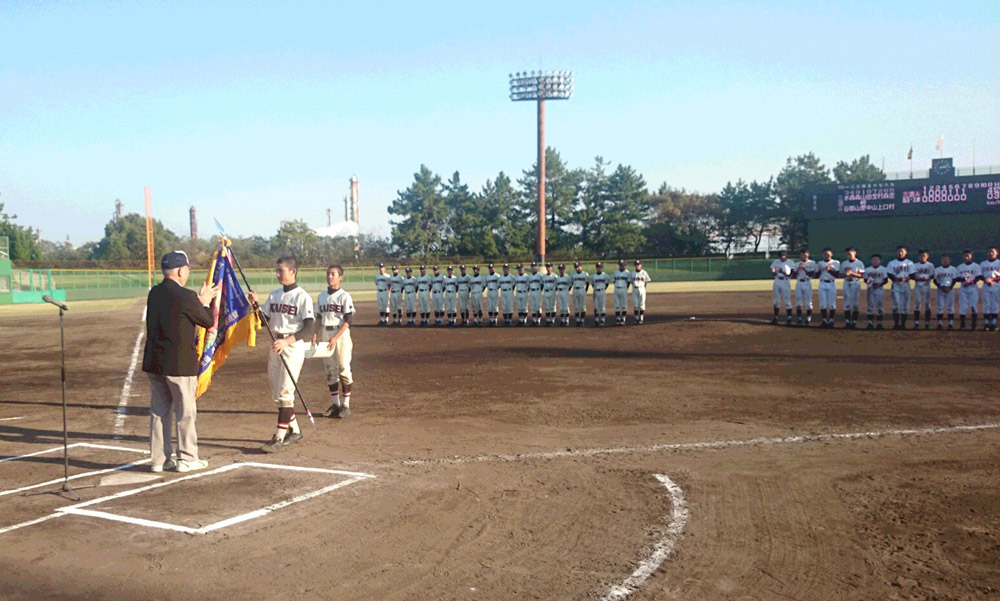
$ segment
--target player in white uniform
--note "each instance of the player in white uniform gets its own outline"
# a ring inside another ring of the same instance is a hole
[[[376,297],[379,315],[379,320],[378,325],[383,326],[388,325],[390,294],[390,284],[391,278],[385,273],[385,267],[383,263],[379,263],[378,266],[379,273],[375,276],[376,292]]]
[[[317,304],[320,326],[317,334],[312,339],[314,343],[324,344],[333,351],[330,356],[323,359],[331,400],[331,404],[326,413],[327,417],[345,418],[350,415],[351,388],[353,381],[351,366],[353,346],[350,330],[350,326],[355,310],[352,298],[349,293],[340,287],[344,272],[340,265],[331,265],[327,271],[328,288],[319,295]]]
[[[941,265],[935,268],[933,282],[937,289],[936,294],[937,329],[941,330],[944,326],[943,322],[945,314],[947,314],[949,331],[954,329],[955,298],[955,292],[954,288],[958,274],[957,269],[951,265],[950,255],[944,254],[940,260]]]
[[[815,262],[810,259],[810,254],[808,250],[803,250],[800,255],[800,260],[796,265],[794,273],[796,280],[796,286],[795,290],[796,302],[797,325],[807,327],[811,323],[812,307],[812,280],[818,273],[818,268]],[[805,310],[805,321],[803,321],[803,310]]]
[[[792,299],[790,281],[794,265],[787,257],[787,251],[781,250],[778,254],[778,258],[773,261],[770,267],[774,280],[772,287],[773,293],[773,318],[771,322],[774,326],[779,323],[779,316],[780,308],[783,302],[786,310],[786,325],[792,325]]]
[[[431,279],[426,272],[426,265],[420,265],[420,276],[417,277],[417,296],[421,320],[420,324],[423,328],[428,325],[430,314],[430,301]]]
[[[516,298],[516,302],[518,314],[518,325],[523,326],[527,325],[529,301],[530,277],[525,271],[523,264],[517,264],[518,273],[514,278]]]
[[[443,323],[444,315],[444,276],[441,274],[439,266],[435,265],[433,269],[434,275],[430,278],[431,288],[431,296],[435,319],[435,325],[440,327]]]
[[[393,325],[402,325],[402,306],[403,308],[402,297],[404,281],[403,276],[399,274],[398,266],[394,265],[391,268],[392,274],[390,281],[390,311],[393,316]]]
[[[887,266],[889,278],[892,283],[892,308],[894,323],[893,330],[905,330],[909,311],[910,297],[911,290],[910,285],[910,280],[912,276],[913,262],[906,257],[907,251],[906,246],[899,246],[897,250],[897,256]]]
[[[544,310],[546,318],[546,325],[550,326],[555,324],[556,307],[556,285],[557,277],[554,272],[553,265],[550,261],[545,264],[546,270],[546,274],[542,276]]]
[[[460,266],[460,274],[457,278],[457,286],[458,308],[462,321],[462,326],[469,326],[470,286],[470,277],[467,273],[467,268],[464,264]]]
[[[515,285],[514,276],[510,274],[510,267],[507,262],[502,266],[503,274],[499,279],[500,303],[500,313],[502,314],[505,326],[511,326],[514,310],[514,291]]]
[[[590,275],[583,270],[580,262],[574,262],[574,272],[571,277],[572,281],[572,299],[576,325],[579,327],[585,325],[587,293],[590,285]]]
[[[312,336],[315,318],[312,300],[309,294],[296,284],[297,262],[294,257],[284,256],[277,260],[275,272],[281,287],[273,291],[260,308],[275,338],[269,354],[268,369],[271,396],[278,407],[278,418],[277,429],[270,441],[261,447],[264,452],[273,453],[301,439],[302,435],[294,413],[294,391],[305,356],[305,351]],[[259,304],[256,292],[250,291],[248,297],[253,304]]]
[[[559,322],[561,326],[569,326],[570,302],[570,292],[572,285],[572,277],[566,273],[566,268],[564,264],[558,264],[559,275],[556,281],[556,297],[557,311],[559,315]]]
[[[961,285],[959,292],[959,303],[960,329],[965,330],[967,312],[971,312],[971,330],[976,330],[977,324],[977,314],[979,299],[978,281],[982,278],[982,267],[973,261],[973,252],[967,249],[963,254],[963,262],[956,267],[958,274],[958,281]]]
[[[882,256],[876,253],[870,257],[870,266],[864,271],[864,280],[866,284],[866,306],[868,321],[867,330],[875,329],[882,330],[885,294],[884,286],[888,279],[888,269],[881,264]],[[877,318],[877,325],[873,324]]]
[[[625,261],[622,259],[618,261],[618,270],[615,271],[612,277],[614,285],[614,302],[617,325],[621,326],[625,325],[627,316],[627,309],[628,291],[632,284],[632,275],[630,271],[625,268]]]
[[[488,264],[489,273],[485,276],[486,286],[486,300],[487,310],[490,326],[498,326],[499,301],[500,276],[495,271],[494,263]]]
[[[929,253],[925,250],[918,250],[918,260],[911,268],[912,277],[914,281],[913,294],[914,301],[913,305],[914,311],[914,329],[920,329],[920,314],[923,309],[925,321],[923,329],[930,329],[931,299],[931,281],[934,277],[935,267],[929,260]]]
[[[984,283],[981,290],[982,304],[982,311],[984,318],[984,330],[997,332],[998,310],[1000,306],[1000,259],[998,259],[998,250],[995,246],[988,249],[988,260],[981,263],[982,278]]]
[[[542,315],[542,302],[543,274],[539,273],[537,261],[531,263],[532,272],[529,276],[529,307],[532,317],[532,324],[536,326],[541,325]]]
[[[455,275],[453,266],[447,266],[447,274],[444,278],[444,304],[449,326],[456,326],[458,281]]]
[[[845,327],[849,329],[856,329],[859,312],[861,280],[864,276],[865,270],[864,263],[857,258],[857,251],[852,247],[846,249],[847,259],[841,262],[841,276],[844,280],[843,287],[845,322]]]
[[[605,325],[606,313],[606,303],[607,289],[611,282],[609,275],[603,271],[603,263],[598,261],[595,265],[595,273],[591,279],[591,285],[593,289],[594,326],[599,327]]]
[[[827,248],[822,251],[822,259],[817,264],[819,275],[819,282],[818,289],[822,320],[821,328],[833,328],[835,324],[835,319],[837,303],[837,289],[836,280],[841,271],[840,261],[834,259],[832,249]]]
[[[407,325],[411,326],[415,325],[416,313],[417,278],[413,277],[411,267],[406,267],[405,270],[406,275],[403,281],[403,286],[405,309],[407,321]]]
[[[470,313],[473,318],[473,324],[479,327],[482,323],[483,311],[483,294],[486,284],[485,277],[480,273],[480,269],[478,265],[473,265],[473,275],[470,279]]]
[[[632,290],[634,317],[634,324],[639,325],[644,324],[644,318],[646,299],[646,286],[651,280],[650,275],[643,269],[641,260],[634,260],[634,271],[632,275]]]

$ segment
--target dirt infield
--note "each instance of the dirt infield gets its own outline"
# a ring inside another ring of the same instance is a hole
[[[1000,597],[1000,406],[997,401],[999,335],[980,332],[882,332],[807,330],[768,326],[769,292],[650,294],[647,326],[619,328],[353,328],[355,382],[351,418],[303,423],[305,440],[273,456],[258,452],[273,431],[276,413],[266,395],[265,348],[236,350],[200,403],[199,436],[211,470],[251,461],[318,472],[246,466],[198,476],[170,473],[149,481],[147,465],[88,475],[143,460],[148,449],[148,384],[139,370],[122,398],[139,328],[143,302],[119,303],[106,312],[66,313],[70,443],[88,443],[70,449],[73,483],[102,485],[80,490],[85,506],[50,495],[3,494],[61,477],[60,452],[0,462],[0,599],[592,599],[629,597],[635,599],[971,599]],[[7,349],[0,378],[0,459],[36,453],[61,445],[57,316],[0,314],[0,344]],[[315,414],[328,406],[321,363],[309,360],[300,381]],[[360,303],[361,323],[378,320],[372,303]],[[224,524],[202,535],[191,531]]]

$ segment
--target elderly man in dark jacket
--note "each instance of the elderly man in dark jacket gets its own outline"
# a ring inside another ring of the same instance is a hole
[[[213,313],[209,306],[220,290],[218,286],[203,285],[198,293],[185,288],[192,267],[184,251],[174,251],[163,256],[161,264],[164,280],[148,293],[146,322],[147,332],[142,371],[147,372],[151,386],[150,421],[151,469],[157,473],[169,468],[184,472],[205,468],[209,463],[199,458],[197,445],[195,396],[197,384],[198,364],[196,326],[208,328],[214,324]],[[178,430],[178,460],[174,461],[171,440],[174,420]]]

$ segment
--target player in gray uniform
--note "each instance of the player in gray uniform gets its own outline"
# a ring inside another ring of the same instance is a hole
[[[376,292],[376,298],[378,307],[379,319],[378,325],[383,326],[388,325],[390,293],[390,278],[385,271],[385,267],[383,263],[379,263],[378,266],[379,273],[375,276]]]
[[[508,263],[503,264],[503,275],[499,278],[500,304],[500,312],[503,317],[505,326],[511,326],[514,310],[514,294],[515,282],[514,277],[510,273],[510,267]]]
[[[777,325],[782,302],[784,302],[786,310],[786,325],[792,325],[792,300],[790,280],[794,265],[787,257],[787,251],[780,250],[778,259],[774,260],[770,266],[770,270],[775,279],[772,286],[773,292],[773,314],[772,325]]]
[[[898,246],[897,251],[897,257],[887,264],[887,270],[889,278],[892,283],[892,309],[894,321],[894,330],[905,330],[909,311],[910,297],[910,281],[912,274],[913,262],[907,258],[907,250],[905,246]]]
[[[914,300],[914,329],[920,329],[920,313],[923,308],[925,319],[924,329],[930,329],[931,299],[931,281],[934,276],[935,267],[928,259],[930,254],[925,250],[919,250],[917,262],[913,264],[911,271],[914,282],[913,294]]]
[[[570,302],[570,291],[572,287],[572,277],[566,273],[566,268],[564,264],[558,264],[559,275],[556,281],[556,293],[557,309],[559,316],[559,321],[561,326],[569,326]]]
[[[394,265],[391,267],[392,273],[390,280],[390,311],[393,316],[393,325],[401,325],[403,317],[402,315],[403,307],[402,296],[403,292],[404,280],[403,276],[399,274],[398,266]]]
[[[456,326],[457,304],[457,298],[458,282],[454,272],[454,266],[447,266],[447,274],[444,278],[444,305],[447,316],[449,326]]]
[[[816,263],[810,259],[810,254],[808,250],[803,250],[800,254],[800,260],[796,265],[794,276],[796,280],[796,286],[795,290],[796,302],[797,325],[808,327],[811,322],[812,308],[812,279],[818,275],[818,269]],[[803,310],[805,310],[805,321],[803,321]]]
[[[846,249],[847,259],[841,262],[841,276],[844,280],[843,287],[845,328],[856,329],[859,310],[861,280],[864,276],[865,270],[864,263],[857,258],[857,251],[852,247]]]
[[[956,267],[958,274],[958,281],[962,284],[959,293],[959,303],[960,329],[965,330],[967,312],[971,311],[971,330],[976,330],[979,295],[978,281],[982,278],[982,267],[973,261],[973,252],[967,249],[963,254],[963,262]]]
[[[876,253],[870,256],[870,266],[864,271],[864,281],[866,285],[866,308],[868,320],[867,330],[883,329],[883,319],[885,295],[884,286],[888,279],[888,270],[881,264],[882,256]]]
[[[984,316],[984,330],[997,332],[998,313],[1000,309],[1000,259],[998,259],[998,250],[995,246],[988,249],[988,260],[981,263],[982,279],[984,283],[981,290],[982,306],[982,312]]]
[[[546,262],[546,274],[542,277],[544,311],[546,318],[546,325],[550,326],[555,324],[556,307],[556,285],[557,277],[554,272],[552,262]]]
[[[421,327],[427,326],[429,321],[431,304],[430,301],[431,277],[426,274],[426,265],[421,265],[420,270],[420,276],[417,277],[417,295],[421,321],[420,323]]]
[[[277,259],[275,273],[281,287],[273,291],[263,305],[258,305],[257,292],[249,291],[248,297],[252,304],[258,306],[275,338],[268,358],[268,374],[271,396],[278,407],[277,431],[270,441],[261,447],[264,452],[273,453],[303,438],[294,413],[294,391],[305,356],[305,351],[313,334],[314,310],[311,296],[297,284],[297,260],[289,255]]]
[[[485,277],[480,274],[480,269],[478,265],[474,265],[473,270],[474,274],[470,279],[470,311],[474,319],[474,325],[479,326],[482,324],[483,310],[483,294],[486,284]]]
[[[941,256],[940,265],[935,269],[933,281],[934,285],[937,289],[936,294],[937,330],[941,330],[944,326],[944,317],[947,313],[949,331],[954,329],[955,297],[954,287],[958,276],[958,271],[951,263],[950,256],[946,254]]]
[[[411,267],[405,267],[406,276],[404,279],[403,287],[407,325],[411,326],[415,325],[416,313],[417,278],[413,277]]]
[[[651,276],[643,269],[641,260],[635,260],[634,265],[634,271],[632,275],[632,290],[634,317],[634,324],[639,325],[644,324],[644,318],[646,298],[646,286],[651,280]]]
[[[572,300],[576,326],[583,326],[585,322],[587,293],[590,286],[590,277],[588,273],[583,270],[580,262],[574,262],[574,272],[571,276],[572,284]]]
[[[469,323],[470,284],[470,277],[467,273],[467,268],[464,264],[460,266],[460,274],[457,278],[457,292],[458,310],[462,321],[462,325],[467,327]]]
[[[531,313],[533,325],[537,326],[541,325],[542,313],[542,302],[543,274],[539,273],[537,261],[531,263],[532,272],[529,276],[529,309]]]
[[[441,326],[444,318],[444,276],[441,274],[439,266],[435,265],[433,269],[434,275],[430,278],[431,286],[431,296],[435,319],[435,326]]]
[[[495,271],[494,263],[488,264],[489,274],[485,275],[486,285],[486,302],[490,325],[494,326],[498,325],[499,299],[500,276]]]
[[[518,272],[514,279],[518,317],[518,325],[523,326],[527,325],[529,301],[530,276],[525,271],[523,264],[518,264],[517,267]]]
[[[630,271],[626,269],[624,259],[618,260],[618,268],[612,276],[614,285],[614,302],[617,325],[621,326],[625,325],[627,316],[627,302],[629,289],[632,284],[632,275]]]
[[[833,258],[832,248],[825,248],[822,253],[822,260],[817,263],[817,267],[819,274],[819,284],[818,288],[822,319],[822,328],[833,328],[835,323],[837,291],[836,280],[841,271],[840,262]]]
[[[591,286],[593,290],[594,326],[599,327],[605,325],[606,315],[606,306],[607,288],[611,282],[609,275],[603,271],[603,263],[598,261],[595,265],[595,273],[591,279]]]

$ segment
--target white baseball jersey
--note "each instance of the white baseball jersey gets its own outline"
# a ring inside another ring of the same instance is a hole
[[[402,288],[405,293],[407,297],[409,297],[416,294],[417,288],[417,278],[411,276],[409,277],[403,278],[403,284]]]
[[[933,279],[939,288],[951,288],[955,283],[955,281],[958,277],[958,272],[955,266],[949,265],[948,267],[940,266],[936,267],[934,271]]]
[[[443,276],[443,282],[444,292],[447,294],[453,294],[457,293],[458,287],[458,278],[453,275],[449,276]]]
[[[404,280],[405,279],[401,274],[396,274],[390,277],[390,291],[394,294],[401,294],[403,290]]]
[[[544,276],[540,272],[534,271],[529,276],[529,291],[540,291],[543,286],[543,280]]]
[[[375,276],[376,290],[378,292],[387,292],[389,289],[391,279],[389,275],[380,273]]]
[[[816,263],[816,266],[819,272],[819,279],[821,284],[836,284],[836,276],[841,272],[841,262],[835,259],[828,260],[830,261],[822,260]]]
[[[573,278],[568,274],[557,276],[556,281],[556,292],[568,292],[572,286]]]
[[[429,292],[431,285],[431,277],[425,274],[422,274],[416,278],[417,282],[417,286],[418,292],[423,293]]]
[[[529,290],[531,276],[526,273],[522,274],[518,273],[514,278],[515,290],[518,295],[527,294]]]
[[[485,278],[486,288],[488,292],[492,294],[497,292],[500,287],[500,275],[495,272],[488,274]]]
[[[963,262],[956,267],[958,274],[958,278],[964,287],[976,287],[976,282],[982,275],[982,269],[980,265],[974,262],[968,263]]]
[[[894,258],[887,266],[887,272],[892,276],[893,282],[893,287],[900,286],[909,286],[908,282],[912,274],[913,262],[908,259],[899,260]]]
[[[811,285],[811,280],[816,274],[818,270],[817,263],[810,259],[805,261],[799,261],[796,265],[795,272],[795,276],[798,282]]]
[[[325,328],[339,328],[344,321],[345,316],[355,312],[355,307],[352,298],[348,292],[342,288],[331,292],[329,288],[319,294],[317,305],[321,325]]]
[[[996,281],[996,280],[1000,279],[1000,259],[992,261],[984,261],[980,264],[981,272],[981,277],[985,279],[989,278]],[[995,282],[995,285],[1000,282]]]
[[[847,282],[853,282],[858,281],[858,276],[849,276],[845,274],[849,270],[859,273],[861,273],[863,278],[866,272],[864,264],[861,260],[857,259],[853,261],[842,261],[840,264],[840,272]]]
[[[632,282],[633,288],[638,289],[644,289],[647,283],[651,281],[649,274],[643,269],[641,269],[632,275]]]
[[[482,296],[485,285],[485,277],[481,274],[476,274],[469,277],[469,282],[470,296]]]
[[[459,293],[468,293],[470,290],[470,286],[471,276],[467,274],[461,274],[457,276],[457,288]]]
[[[593,288],[595,293],[605,293],[610,283],[610,279],[607,273],[602,271],[594,274],[591,279],[591,285]]]
[[[498,278],[498,284],[501,292],[505,294],[513,293],[514,289],[515,281],[514,275],[506,274],[502,275]]]
[[[934,264],[930,262],[918,262],[914,263],[911,269],[911,276],[918,285],[928,285],[930,281],[934,278],[935,270]]]
[[[430,278],[431,292],[436,295],[443,293],[444,289],[444,276],[440,274],[436,274]]]
[[[281,336],[286,336],[296,333],[301,329],[304,319],[315,318],[312,298],[308,293],[296,284],[286,291],[284,287],[275,290],[271,293],[262,309],[267,315],[272,331]]]
[[[786,258],[785,260],[779,259],[774,260],[770,266],[770,269],[774,271],[775,275],[775,279],[782,280],[787,280],[791,275],[795,267],[794,263]]]
[[[864,272],[864,278],[868,287],[874,287],[876,288],[884,286],[888,279],[888,269],[883,265],[879,265],[878,267],[870,266]]]
[[[579,272],[574,271],[571,277],[572,279],[572,288],[575,293],[585,293],[590,283],[590,278],[588,273],[582,270]]]
[[[626,269],[620,269],[615,271],[613,275],[614,287],[617,290],[627,290],[632,283],[632,275],[630,271]]]

